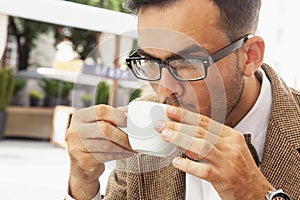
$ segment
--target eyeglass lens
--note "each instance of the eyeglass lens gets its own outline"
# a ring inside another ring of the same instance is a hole
[[[161,66],[169,69],[169,70],[175,78],[182,80],[188,80],[201,78],[205,76],[205,68],[203,62],[199,59],[194,59],[190,58],[192,59],[176,59],[172,60],[167,63],[168,67],[164,66]],[[160,68],[161,62],[157,60],[153,60],[142,59],[138,60],[135,60],[131,61],[132,66],[135,73],[139,78],[152,80],[156,80],[160,78],[161,69]]]

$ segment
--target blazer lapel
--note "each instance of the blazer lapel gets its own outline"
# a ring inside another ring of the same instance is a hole
[[[264,151],[261,168],[262,172],[274,187],[278,188],[282,188],[288,192],[295,193],[295,191],[299,191],[300,169],[300,155],[299,151],[300,147],[300,110],[299,106],[300,98],[300,93],[290,89],[269,66],[263,65],[262,67],[272,84],[272,107],[264,149]]]

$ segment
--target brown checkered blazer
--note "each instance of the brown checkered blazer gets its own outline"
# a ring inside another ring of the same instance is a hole
[[[271,113],[265,144],[261,168],[262,172],[271,184],[276,188],[281,188],[289,194],[293,200],[300,200],[300,106],[300,92],[289,88],[286,85],[274,71],[268,66],[264,64],[262,68],[266,73],[272,85],[272,91],[273,101]],[[110,176],[105,198],[107,200],[136,200],[140,199],[145,200],[172,200],[185,198],[185,173],[173,168],[170,160],[166,160],[159,158],[143,155],[137,155],[128,159],[119,162],[118,165],[119,170],[115,170]]]

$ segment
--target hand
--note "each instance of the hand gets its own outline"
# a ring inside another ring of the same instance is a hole
[[[269,189],[273,188],[263,175],[255,163],[249,150],[242,134],[231,128],[214,121],[208,117],[179,108],[175,107],[168,107],[167,112],[167,116],[174,121],[159,122],[156,127],[158,131],[162,133],[163,139],[178,146],[184,150],[186,155],[193,160],[181,158],[174,159],[173,164],[176,168],[210,182],[223,200],[240,199],[263,199]]]
[[[89,199],[93,198],[97,191],[99,186],[98,179],[104,170],[104,162],[121,159],[131,156],[133,154],[126,134],[120,130],[115,126],[126,126],[126,116],[123,111],[106,105],[99,105],[87,108],[76,111],[73,115],[69,129],[67,131],[66,138],[68,145],[68,150],[70,157],[71,165],[69,185],[70,185],[70,193],[77,199]]]

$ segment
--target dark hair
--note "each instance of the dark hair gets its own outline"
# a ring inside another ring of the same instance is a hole
[[[259,16],[259,12],[261,4],[261,0],[214,0],[215,4],[219,7],[221,15],[220,28],[224,30],[230,40],[233,41],[249,33],[254,34],[256,30],[258,22]],[[137,13],[141,7],[154,6],[165,8],[169,5],[180,0],[127,0],[125,4],[128,9],[135,13]]]

